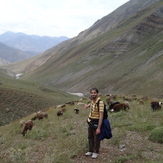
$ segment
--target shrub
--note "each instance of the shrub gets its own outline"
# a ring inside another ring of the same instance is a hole
[[[23,162],[21,161],[25,159],[25,152],[22,150],[18,148],[14,148],[12,147],[5,153],[4,154],[4,155],[8,155],[8,158],[5,159],[6,162],[19,163]]]
[[[150,134],[148,139],[154,142],[161,143],[163,143],[163,127],[158,127],[154,129],[150,132],[152,133]]]

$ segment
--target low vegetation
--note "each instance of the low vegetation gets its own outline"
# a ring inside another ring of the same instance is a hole
[[[17,119],[19,119],[37,111],[41,110],[45,110],[52,106],[54,106],[63,102],[68,102],[71,98],[72,100],[79,99],[79,97],[73,96],[69,94],[55,88],[54,87],[44,86],[38,83],[29,82],[20,80],[21,79],[17,80],[11,77],[7,76],[2,73],[0,73],[0,104],[1,108],[0,117],[0,126],[11,122]]]
[[[100,155],[97,160],[93,160],[89,157],[84,157],[84,153],[87,152],[88,145],[87,140],[87,125],[86,120],[89,113],[89,109],[87,110],[83,109],[83,105],[79,105],[76,101],[74,105],[66,104],[63,115],[57,117],[57,113],[62,107],[49,107],[47,111],[48,115],[48,119],[36,120],[34,121],[34,125],[31,131],[27,131],[27,133],[24,137],[21,133],[22,128],[19,123],[20,119],[0,128],[0,161],[6,162],[19,163],[69,163],[95,162],[99,163],[103,162],[122,163],[126,162],[141,163],[160,163],[163,159],[162,139],[163,135],[162,129],[163,121],[162,117],[163,113],[163,109],[153,112],[150,107],[150,100],[146,100],[144,104],[140,104],[137,100],[129,101],[130,107],[129,111],[122,111],[114,113],[109,113],[109,119],[111,123],[113,136],[110,140],[102,140],[101,145]],[[30,115],[21,119],[26,120],[33,118],[34,114],[30,114]],[[75,114],[74,108],[79,108],[79,114]],[[85,99],[80,103],[87,103],[89,99]],[[107,96],[102,96],[102,98],[105,102]],[[123,101],[122,98],[117,98],[116,101]]]
[[[163,143],[163,127],[156,127],[158,128],[154,128],[149,136],[149,139],[152,141],[160,143]]]

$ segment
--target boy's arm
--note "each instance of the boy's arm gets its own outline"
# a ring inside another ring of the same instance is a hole
[[[101,126],[103,121],[103,112],[100,112],[100,116],[97,129],[96,130],[96,135],[100,134],[101,130]]]
[[[84,107],[84,109],[86,109],[90,107],[90,104],[85,104]]]
[[[100,116],[97,129],[96,128],[96,133],[97,135],[100,134],[101,130],[101,126],[103,121],[104,112],[104,103],[103,106],[100,107],[103,107],[103,112],[101,111],[99,111],[100,115]]]

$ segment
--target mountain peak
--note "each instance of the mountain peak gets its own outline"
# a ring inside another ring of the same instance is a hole
[[[30,54],[35,54],[35,55],[43,52],[50,48],[55,46],[63,41],[70,39],[65,36],[57,37],[44,36],[32,35],[28,35],[21,32],[17,33],[11,32],[12,31],[8,31],[0,35],[0,42],[1,42],[6,45],[10,47],[24,51],[29,53],[30,52],[32,53]]]

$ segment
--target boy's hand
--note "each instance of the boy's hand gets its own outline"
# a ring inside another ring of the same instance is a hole
[[[84,104],[84,109],[86,109],[90,107],[90,104],[86,104],[85,106]]]

